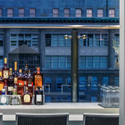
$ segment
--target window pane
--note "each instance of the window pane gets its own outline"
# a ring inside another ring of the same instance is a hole
[[[53,9],[53,17],[58,17],[59,16],[58,13],[58,9]]]
[[[64,17],[70,17],[70,10],[68,9],[64,9]]]
[[[58,68],[58,63],[59,65],[58,61],[58,57],[54,56],[56,57],[52,57],[52,68]]]
[[[7,9],[7,16],[9,17],[13,17],[13,9]]]
[[[30,9],[30,17],[35,17],[36,15],[36,9]]]
[[[87,17],[92,17],[92,9],[87,9],[87,15],[86,13]]]
[[[109,9],[109,17],[115,17],[115,10],[113,9]]]
[[[81,9],[76,9],[76,15],[74,16],[79,17],[81,17],[81,12],[82,14]]]
[[[97,12],[97,17],[103,17],[103,9],[98,9]]]
[[[24,17],[24,9],[22,8],[20,9],[19,10],[19,17]]]

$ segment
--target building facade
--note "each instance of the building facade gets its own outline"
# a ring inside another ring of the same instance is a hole
[[[119,41],[119,29],[114,26],[120,25],[119,24],[119,0],[77,0],[24,0],[26,1],[18,0],[1,0],[0,5],[0,65],[2,68],[3,62],[3,58],[7,56],[9,67],[14,67],[14,61],[18,61],[18,68],[23,68],[25,64],[25,61],[28,61],[29,68],[33,71],[35,70],[35,67],[40,66],[43,73],[43,82],[45,90],[46,97],[46,101],[50,101],[64,102],[71,101],[71,39],[65,39],[64,35],[69,34],[70,36],[72,30],[71,25],[86,26],[86,28],[81,28],[79,27],[75,28],[78,32],[79,35],[85,35],[85,39],[79,39],[78,65],[78,69],[79,99],[80,102],[96,102],[100,100],[100,86],[105,84],[106,85],[118,85],[119,77],[118,60],[118,56],[115,52],[113,46],[113,41]],[[111,26],[115,28],[108,28]]]

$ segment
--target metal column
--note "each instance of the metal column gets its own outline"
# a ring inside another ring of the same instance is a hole
[[[120,76],[119,74],[120,78],[120,107],[118,108],[120,108],[119,112],[120,111],[119,125],[125,125],[125,0],[119,0],[120,4]]]
[[[78,87],[79,89],[78,84],[78,40],[77,35],[78,37],[78,31],[77,30],[73,30],[72,33],[71,48],[71,82],[72,86],[71,84],[72,87],[71,92],[71,96],[72,102],[78,102],[78,101],[79,95],[78,97],[79,94]]]

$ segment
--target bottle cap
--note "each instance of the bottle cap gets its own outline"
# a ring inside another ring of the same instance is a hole
[[[22,69],[19,69],[19,73],[22,73]]]
[[[7,61],[7,58],[4,58],[4,62],[6,65]]]
[[[12,71],[12,68],[8,69],[11,71]]]

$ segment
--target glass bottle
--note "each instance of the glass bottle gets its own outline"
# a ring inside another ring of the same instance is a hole
[[[28,90],[33,96],[33,78],[31,74],[31,71],[29,69],[28,78],[27,76],[28,82]]]
[[[15,62],[14,65],[14,74],[13,72],[14,80],[14,86],[16,89],[17,85],[18,79],[17,66],[17,62]]]
[[[36,88],[41,87],[42,87],[42,85],[43,81],[42,83],[43,75],[40,71],[40,68],[37,68],[37,72],[34,74],[34,78],[35,88],[36,91]]]
[[[5,89],[2,89],[2,94],[0,98],[0,105],[7,105],[8,103],[8,98],[5,94]]]
[[[32,101],[32,94],[28,92],[28,87],[26,87],[26,91],[21,95],[22,100],[22,104],[25,105],[31,105]]]
[[[34,100],[35,105],[43,105],[43,92],[42,88],[38,87],[35,92],[35,102]]]
[[[9,73],[8,83],[7,92],[8,95],[12,95],[13,93],[14,80],[12,73],[12,68],[8,69],[10,70]]]
[[[2,94],[2,90],[4,86],[4,81],[2,77],[2,70],[0,70],[0,94]]]
[[[25,64],[25,69],[23,81],[24,81],[24,86],[27,86],[28,84],[27,78],[28,74],[28,66],[26,61]]]
[[[9,74],[9,68],[7,66],[7,58],[4,58],[4,67],[2,69],[2,76],[4,80],[4,86],[7,86]]]
[[[17,94],[21,95],[24,91],[24,84],[22,72],[22,69],[20,69],[19,72],[17,86]]]
[[[13,94],[10,98],[10,103],[8,104],[13,105],[20,105],[21,104],[21,100],[20,95],[17,95],[15,87],[13,90]]]

